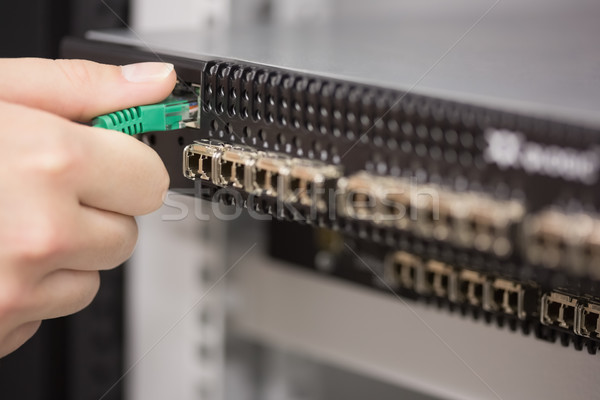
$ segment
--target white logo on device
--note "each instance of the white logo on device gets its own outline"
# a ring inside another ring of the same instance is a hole
[[[587,184],[592,184],[597,181],[600,159],[597,149],[592,149],[583,151],[574,149],[536,143],[526,141],[523,134],[507,130],[488,129],[485,133],[488,145],[484,153],[484,157],[486,161],[497,164],[501,169],[514,168],[521,168],[532,174],[539,174],[554,177],[561,177],[566,180],[577,181]]]

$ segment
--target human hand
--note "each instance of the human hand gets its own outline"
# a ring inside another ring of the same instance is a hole
[[[66,315],[79,311],[91,302],[99,287],[99,271],[117,266],[131,255],[137,239],[137,227],[133,216],[148,213],[160,207],[169,182],[168,174],[158,155],[149,147],[127,135],[75,123],[69,120],[86,121],[98,115],[133,106],[161,101],[172,91],[176,78],[171,64],[148,63],[121,67],[103,65],[85,61],[29,59],[1,59],[0,67],[0,357],[14,351],[34,334],[42,320]]]

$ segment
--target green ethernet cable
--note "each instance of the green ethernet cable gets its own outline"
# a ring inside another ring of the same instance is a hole
[[[164,101],[164,102],[125,109],[97,117],[92,122],[92,126],[119,131],[131,135],[154,131],[163,131],[184,128],[189,124],[197,121],[198,113],[198,103],[196,99],[191,100],[181,99],[171,97]]]

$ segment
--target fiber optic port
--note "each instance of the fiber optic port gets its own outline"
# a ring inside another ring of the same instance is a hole
[[[442,188],[429,185],[416,185],[411,188],[411,213],[410,217],[412,229],[417,235],[427,238],[435,238],[439,240],[446,240],[451,236],[452,222],[455,219],[452,208],[455,202],[455,197]]]
[[[541,324],[548,325],[558,326],[566,329],[573,330],[575,326],[575,318],[577,306],[577,300],[568,295],[556,292],[551,292],[543,294],[541,301]]]
[[[535,312],[537,308],[537,300],[539,297],[538,290],[534,287],[529,287],[523,284],[504,279],[497,278],[493,280],[490,287],[489,300],[483,307],[488,311],[499,311],[507,314],[516,316],[520,319],[524,319],[529,315]]]
[[[290,176],[290,191],[288,201],[296,201],[307,206],[314,206],[319,210],[325,210],[328,204],[327,199],[329,198],[325,188],[326,181],[336,179],[341,176],[341,169],[337,167],[317,162],[298,159],[293,159],[291,163]]]
[[[220,183],[224,185],[230,185],[242,189],[252,188],[252,184],[254,177],[254,166],[256,162],[256,154],[250,149],[239,147],[226,148],[222,155],[220,163]]]
[[[477,251],[491,252],[500,257],[506,257],[512,253],[513,247],[510,239],[511,228],[522,220],[524,213],[524,207],[519,202],[511,200],[502,201],[493,199],[486,195],[477,193],[469,193],[456,196],[453,212],[456,223],[456,231],[455,240],[457,244],[463,247],[474,247]]]
[[[425,283],[427,286],[436,296],[445,298],[451,301],[456,301],[458,295],[457,290],[457,275],[452,267],[442,262],[432,260],[427,262],[425,269]]]
[[[255,166],[255,172],[252,186],[257,193],[263,193],[270,196],[277,197],[283,200],[289,197],[289,174],[290,172],[289,159],[273,153],[261,153],[257,154],[257,160]]]
[[[381,218],[381,205],[378,199],[377,187],[380,182],[377,178],[363,172],[361,172],[347,178],[338,179],[338,187],[339,191],[338,198],[338,212],[343,216],[357,219],[378,222]]]
[[[213,144],[206,142],[196,142],[185,147],[183,153],[183,172],[186,177],[193,180],[199,179],[219,184],[219,178],[220,174],[219,161],[223,150],[223,146],[219,144]]]
[[[488,292],[489,294],[488,283],[485,276],[475,271],[468,270],[464,270],[459,273],[458,280],[458,286],[457,301],[463,301],[475,306],[482,306],[487,303]]]
[[[385,260],[384,276],[389,285],[396,287],[401,287],[410,290],[416,290],[419,282],[423,280],[424,265],[420,258],[414,255],[401,251],[389,253]]]
[[[582,336],[596,338],[600,337],[600,304],[588,302],[587,304],[578,304],[577,311],[575,329],[575,333]]]
[[[589,274],[596,278],[600,278],[600,219],[592,215],[583,213],[574,213],[568,214],[552,208],[543,211],[526,219],[523,229],[526,244],[525,249],[526,258],[532,263],[550,268],[565,267],[578,274]]]

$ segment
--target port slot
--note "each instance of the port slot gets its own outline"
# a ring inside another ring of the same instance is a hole
[[[254,178],[254,166],[256,162],[257,152],[256,152],[249,148],[237,147],[230,147],[225,150],[222,156],[221,167],[221,181],[223,185],[230,185],[238,188],[247,190],[252,187],[252,181]]]
[[[423,285],[418,283],[421,279],[419,278],[423,276],[424,266],[420,258],[411,254],[401,251],[400,251],[389,254],[385,261],[385,276],[388,283],[394,287],[400,287],[409,290],[413,290],[423,293],[418,287]]]
[[[260,193],[286,200],[289,198],[289,159],[283,157],[276,154],[268,153],[259,153],[257,156],[255,178],[253,185],[254,191]]]
[[[475,306],[483,306],[487,301],[486,297],[483,295],[489,292],[486,288],[487,282],[485,276],[477,272],[468,270],[462,270],[458,277],[458,290],[457,297],[459,301],[463,301]]]
[[[489,301],[486,305],[486,310],[491,311],[499,311],[510,315],[514,315],[520,318],[525,318],[528,311],[526,308],[526,290],[521,284],[504,279],[497,278],[491,283]]]
[[[192,152],[186,151],[184,157],[184,174],[186,178],[194,180],[198,179],[201,174],[200,172],[201,168],[201,156]]]
[[[212,181],[218,185],[220,182],[220,171],[215,171],[215,165],[219,165],[220,158],[224,149],[222,145],[218,144],[214,144],[202,141],[187,146],[184,150],[184,175],[190,179],[200,179],[208,181]]]
[[[577,301],[571,296],[565,294],[554,292],[547,293],[542,296],[541,321],[543,324],[557,326],[565,329],[574,330],[575,326],[575,320],[577,305]]]
[[[578,305],[577,310],[575,328],[575,333],[585,337],[600,338],[600,304],[588,302],[581,302],[583,303]]]
[[[565,213],[555,208],[550,208],[527,218],[523,226],[523,233],[525,240],[525,257],[533,264],[554,268],[563,267],[578,275],[588,274],[596,278],[600,278],[600,268],[596,267],[600,264],[600,219],[595,215],[580,213]]]
[[[338,212],[343,216],[361,220],[375,221],[379,214],[376,190],[376,185],[377,178],[362,172],[346,178],[338,179]]]
[[[453,268],[446,264],[436,261],[428,261],[425,267],[426,282],[430,289],[436,296],[448,299],[451,301],[455,301],[457,297],[456,274],[453,269]]]

